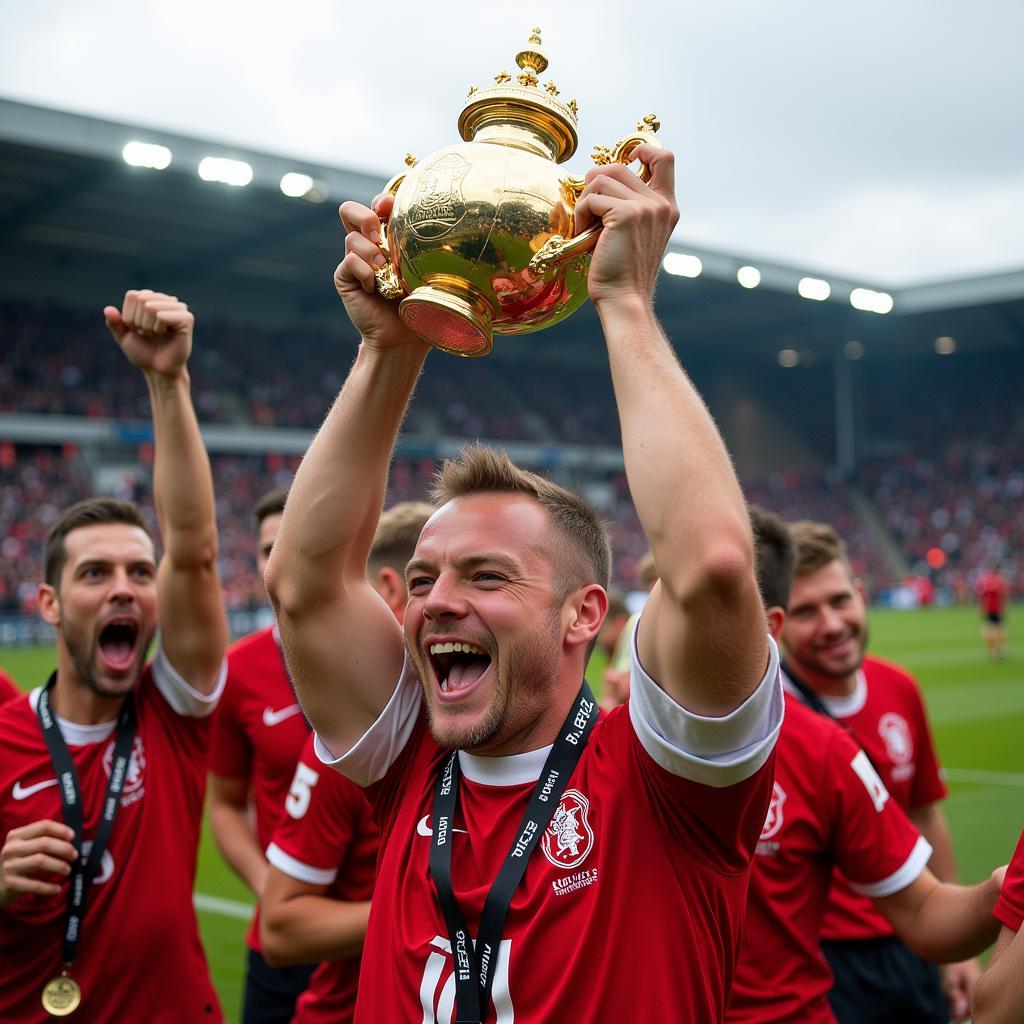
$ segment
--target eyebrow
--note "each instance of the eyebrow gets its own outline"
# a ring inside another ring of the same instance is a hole
[[[104,568],[114,565],[117,560],[112,558],[92,557],[83,560],[75,564],[74,571],[77,572],[87,568],[99,567]],[[147,558],[134,559],[127,563],[132,568],[143,566],[155,569],[156,565],[155,560]]]
[[[496,553],[482,553],[484,554],[466,556],[455,561],[455,566],[464,571],[471,570],[482,565],[491,565],[503,568],[507,571],[517,573],[521,571],[520,566],[512,558]],[[423,558],[413,558],[406,566],[406,575],[420,571],[427,571],[435,569],[436,565],[433,561]]]

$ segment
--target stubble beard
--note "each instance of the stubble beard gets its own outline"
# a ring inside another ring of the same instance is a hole
[[[131,674],[131,684],[125,688],[111,689],[104,686],[97,676],[95,667],[99,642],[98,635],[94,635],[89,639],[82,638],[77,629],[69,626],[66,620],[62,615],[59,629],[73,666],[78,677],[93,693],[105,699],[116,699],[124,697],[136,684],[141,673],[144,660],[154,634],[150,634],[140,646],[136,658],[136,664]]]
[[[827,677],[839,680],[844,680],[861,669],[869,638],[868,627],[866,621],[863,626],[859,628],[854,638],[857,644],[857,651],[855,662],[851,668],[834,668],[820,660],[816,660],[811,666],[815,672]]]

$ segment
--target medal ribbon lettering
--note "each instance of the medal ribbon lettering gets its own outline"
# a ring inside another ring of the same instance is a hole
[[[514,892],[525,872],[529,858],[551,820],[598,716],[598,707],[589,687],[585,681],[546,760],[523,817],[516,838],[489,892],[482,911],[475,948],[458,905],[451,879],[451,852],[460,774],[458,751],[454,751],[440,764],[433,805],[433,832],[429,860],[429,866],[449,933],[455,969],[457,1024],[481,1024],[489,1006],[502,930]]]

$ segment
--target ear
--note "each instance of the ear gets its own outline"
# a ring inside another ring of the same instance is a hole
[[[766,612],[768,631],[774,640],[778,643],[780,638],[785,619],[785,611],[779,606],[770,606]]]
[[[385,566],[379,570],[376,576],[371,582],[375,590],[381,595],[400,623],[403,621],[405,608],[408,596],[405,580],[395,569]]]
[[[568,618],[565,640],[571,646],[586,646],[598,635],[608,611],[608,598],[604,589],[596,584],[592,584],[576,592],[568,599],[565,606]]]
[[[58,593],[54,587],[46,583],[38,585],[37,598],[40,614],[44,621],[55,627],[60,624],[61,613]]]

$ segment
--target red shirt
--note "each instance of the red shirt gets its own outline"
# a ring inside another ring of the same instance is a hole
[[[633,662],[630,702],[598,720],[553,819],[528,864],[510,906],[497,957],[492,1002],[484,1017],[488,1024],[546,1024],[553,1021],[651,1021],[669,1019],[696,1024],[721,1021],[731,984],[746,898],[748,870],[770,797],[774,745],[782,715],[776,657],[757,692],[728,719],[700,719],[678,706]],[[401,1021],[452,1024],[455,989],[450,941],[428,867],[434,790],[438,766],[447,754],[433,740],[426,725],[418,681],[407,671],[379,720],[338,765],[362,782],[382,828],[382,849],[359,986],[356,1022]],[[487,894],[514,841],[517,827],[549,751],[545,748],[503,758],[459,754],[462,773],[453,835],[452,872],[455,894],[470,931],[474,933]]]
[[[223,1021],[202,948],[192,898],[203,802],[211,713],[220,693],[205,697],[190,689],[159,651],[155,662],[144,670],[136,689],[137,731],[120,809],[88,901],[72,975],[83,989],[82,1006],[73,1014],[76,1024],[142,1021],[152,1024]],[[0,910],[0,1020],[23,1023],[50,1021],[39,1001],[43,986],[59,973],[68,897],[66,883],[56,896],[24,896]],[[64,820],[54,770],[35,710],[38,692],[0,707],[0,833],[43,819]],[[79,777],[86,841],[91,841],[98,824],[112,758],[115,722],[82,727],[58,719]]]
[[[10,677],[2,670],[0,670],[0,705],[20,696],[22,692]]]
[[[731,1024],[831,1024],[835,1019],[826,999],[833,977],[818,944],[834,865],[838,866],[859,892],[878,897],[900,891],[922,872],[932,852],[888,793],[864,753],[840,727],[787,694],[786,715],[777,747],[775,779],[771,806],[757,846],[751,877],[746,921],[727,1020]]]
[[[1015,931],[1019,931],[1024,920],[1024,832],[1022,832],[1007,872],[993,912],[997,919],[1007,927]]]
[[[340,901],[366,901],[372,897],[379,837],[370,806],[360,788],[334,770],[325,767],[315,755],[311,735],[302,751],[280,821],[266,854],[271,864],[290,876],[307,883],[327,887],[326,895]],[[307,989],[298,999],[292,1024],[349,1024],[353,1019],[359,975],[360,956],[322,962],[313,974]]]
[[[867,753],[895,802],[908,814],[915,808],[929,805],[945,798],[947,789],[942,778],[921,692],[914,678],[900,667],[872,656],[866,656],[853,695],[842,699],[823,698],[834,718],[850,730],[853,737]],[[822,939],[841,941],[866,939],[894,935],[894,930],[867,898],[856,894],[837,867],[821,934]]]
[[[989,571],[983,574],[978,580],[976,587],[980,602],[982,612],[986,614],[1000,614],[1004,606],[1008,590],[1008,585],[1005,579],[1000,574]]]
[[[241,639],[228,650],[228,678],[224,695],[214,719],[214,735],[210,763],[210,772],[221,777],[246,780],[253,801],[257,841],[261,849],[266,850],[279,819],[298,758],[310,732],[287,674],[283,657],[272,626]],[[246,937],[249,947],[259,952],[258,907]]]

